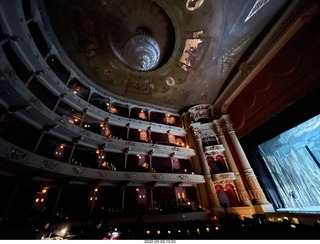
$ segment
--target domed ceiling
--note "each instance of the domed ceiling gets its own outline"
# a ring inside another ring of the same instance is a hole
[[[186,106],[196,104],[213,103],[224,86],[228,76],[241,57],[253,42],[287,1],[261,0],[250,0],[246,1],[230,0],[180,0],[176,1],[165,0],[56,0],[46,2],[47,12],[53,29],[62,47],[68,56],[89,79],[108,91],[119,96],[155,105],[178,110]]]

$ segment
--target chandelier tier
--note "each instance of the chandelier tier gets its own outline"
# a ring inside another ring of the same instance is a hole
[[[137,34],[130,38],[127,42],[125,46],[125,61],[128,66],[132,69],[139,71],[148,71],[154,69],[159,63],[161,55],[160,50],[159,44],[157,42],[154,38],[147,34]]]

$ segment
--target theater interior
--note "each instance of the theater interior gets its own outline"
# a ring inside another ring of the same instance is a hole
[[[160,240],[319,239],[320,219],[320,0],[286,0],[129,0],[0,0],[0,240]]]

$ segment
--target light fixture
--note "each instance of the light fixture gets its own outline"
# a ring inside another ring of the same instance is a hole
[[[175,85],[175,81],[173,77],[167,77],[166,80],[167,85],[173,87]]]
[[[158,65],[161,58],[160,47],[156,40],[152,37],[148,28],[144,27],[138,27],[135,35],[130,38],[125,45],[125,54],[124,61],[131,69],[139,71],[149,71],[154,69]]]

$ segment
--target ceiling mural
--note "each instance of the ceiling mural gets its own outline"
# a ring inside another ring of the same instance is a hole
[[[193,104],[213,103],[225,83],[228,76],[248,47],[267,25],[286,2],[271,0],[252,0],[241,2],[237,0],[219,0],[215,1],[197,0],[181,0],[177,1],[163,0],[136,0],[132,1],[116,0],[58,0],[54,1],[46,1],[47,14],[54,32],[64,51],[74,63],[90,80],[109,92],[122,97],[178,110]]]

